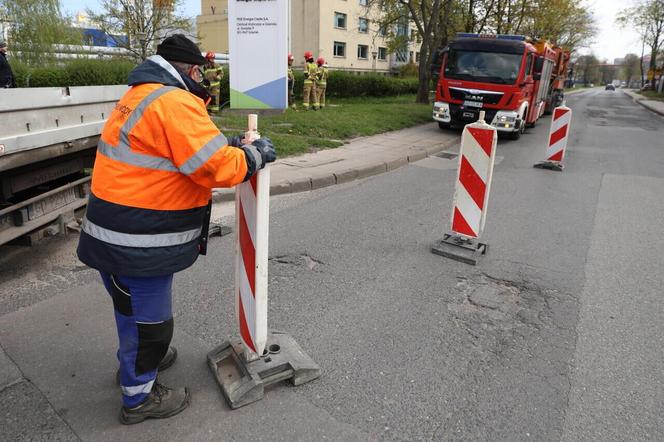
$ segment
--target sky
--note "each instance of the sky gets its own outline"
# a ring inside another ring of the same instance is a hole
[[[583,48],[578,52],[586,54],[592,52],[601,59],[607,59],[610,63],[616,58],[622,58],[626,54],[630,52],[640,55],[641,46],[638,35],[630,29],[620,29],[615,24],[615,18],[619,11],[633,4],[635,0],[585,0],[585,3],[591,11],[597,23],[598,31],[593,43],[589,48]],[[93,8],[98,7],[99,2],[95,0],[61,0],[63,10],[72,14],[85,10],[86,6]],[[201,0],[183,0],[183,10],[185,14],[194,17],[200,14]]]

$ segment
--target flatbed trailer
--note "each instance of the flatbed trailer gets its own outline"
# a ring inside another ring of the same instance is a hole
[[[21,237],[33,240],[46,234],[65,233],[68,226],[75,227],[74,212],[85,206],[89,192],[90,177],[88,173],[94,162],[97,143],[106,119],[128,87],[123,85],[52,88],[34,88],[0,89],[0,119],[3,129],[0,135],[0,246]]]

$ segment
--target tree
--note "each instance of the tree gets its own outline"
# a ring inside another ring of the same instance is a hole
[[[522,34],[530,37],[552,40],[571,51],[588,44],[597,30],[591,15],[585,6],[574,0],[369,0],[368,5],[369,10],[379,11],[379,20],[383,26],[396,30],[405,25],[413,25],[417,30],[420,44],[420,59],[418,68],[420,84],[416,101],[424,103],[428,102],[428,91],[431,78],[431,70],[432,62],[439,53],[438,49],[444,47],[456,32],[485,33],[509,33]],[[408,36],[397,31],[392,31],[386,35],[391,53],[408,43]]]
[[[580,73],[580,77],[584,84],[586,86],[599,81],[599,61],[595,55],[590,54],[588,55],[583,55],[578,57],[574,63],[576,73],[577,77]]]
[[[191,32],[191,22],[188,17],[180,16],[175,13],[176,8],[181,5],[182,0],[102,0],[100,8],[103,12],[97,13],[88,8],[87,13],[91,22],[113,39],[116,45],[129,51],[138,61],[142,61],[154,52],[156,46],[164,37],[175,32]]]
[[[82,44],[82,33],[70,25],[70,17],[61,14],[59,0],[0,0],[0,10],[4,11],[10,24],[8,37],[14,54],[18,60],[30,65],[52,63],[56,57],[53,44]]]
[[[640,59],[638,55],[630,53],[630,54],[625,55],[623,64],[622,69],[622,74],[629,88],[632,80],[636,76],[639,71]]]
[[[385,30],[389,48],[392,52],[397,51],[411,40],[407,30],[411,24],[415,26],[417,38],[420,42],[418,72],[419,82],[416,103],[429,103],[429,88],[431,81],[431,75],[430,66],[441,37],[441,30],[447,28],[441,25],[441,19],[451,6],[453,0],[371,0],[367,2],[367,9],[382,11],[379,20],[381,29]]]
[[[664,45],[664,0],[641,0],[635,6],[622,10],[619,14],[616,20],[619,25],[623,27],[632,26],[638,31],[642,39],[642,45],[650,47],[651,55],[649,68],[653,73],[656,69],[657,55]],[[655,89],[655,80],[654,75],[650,78],[652,88]],[[642,62],[643,60],[643,50],[642,52]]]
[[[617,77],[616,72],[617,70],[615,65],[609,64],[609,60],[605,59],[601,61],[599,67],[599,71],[601,78],[601,84],[607,84],[611,83]]]
[[[538,0],[534,1],[518,0],[495,0],[486,5],[485,9],[489,16],[486,26],[493,32],[500,34],[521,34],[537,39],[544,39],[553,41],[571,51],[587,45],[592,39],[596,32],[596,27],[591,14],[585,6],[574,0]]]

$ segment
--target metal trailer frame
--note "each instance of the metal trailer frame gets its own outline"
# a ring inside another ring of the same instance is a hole
[[[74,211],[86,206],[90,177],[83,176],[85,169],[92,167],[97,143],[106,120],[118,101],[128,88],[124,85],[52,88],[20,88],[3,90],[0,105],[0,116],[5,130],[0,134],[0,245],[57,222],[55,226],[48,229],[45,234],[65,233],[67,224],[75,228]],[[29,243],[42,234],[36,233],[27,238]]]

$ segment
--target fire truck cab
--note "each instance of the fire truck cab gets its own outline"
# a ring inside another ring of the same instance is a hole
[[[485,111],[485,120],[499,131],[507,133],[514,139],[518,139],[527,126],[533,126],[546,110],[562,102],[562,89],[554,89],[554,86],[562,86],[562,82],[554,82],[560,72],[564,73],[569,54],[548,42],[531,42],[524,36],[506,35],[457,34],[457,38],[442,51],[442,60],[436,92],[436,101],[433,108],[433,119],[438,122],[440,127],[462,126],[478,119],[480,110]]]

